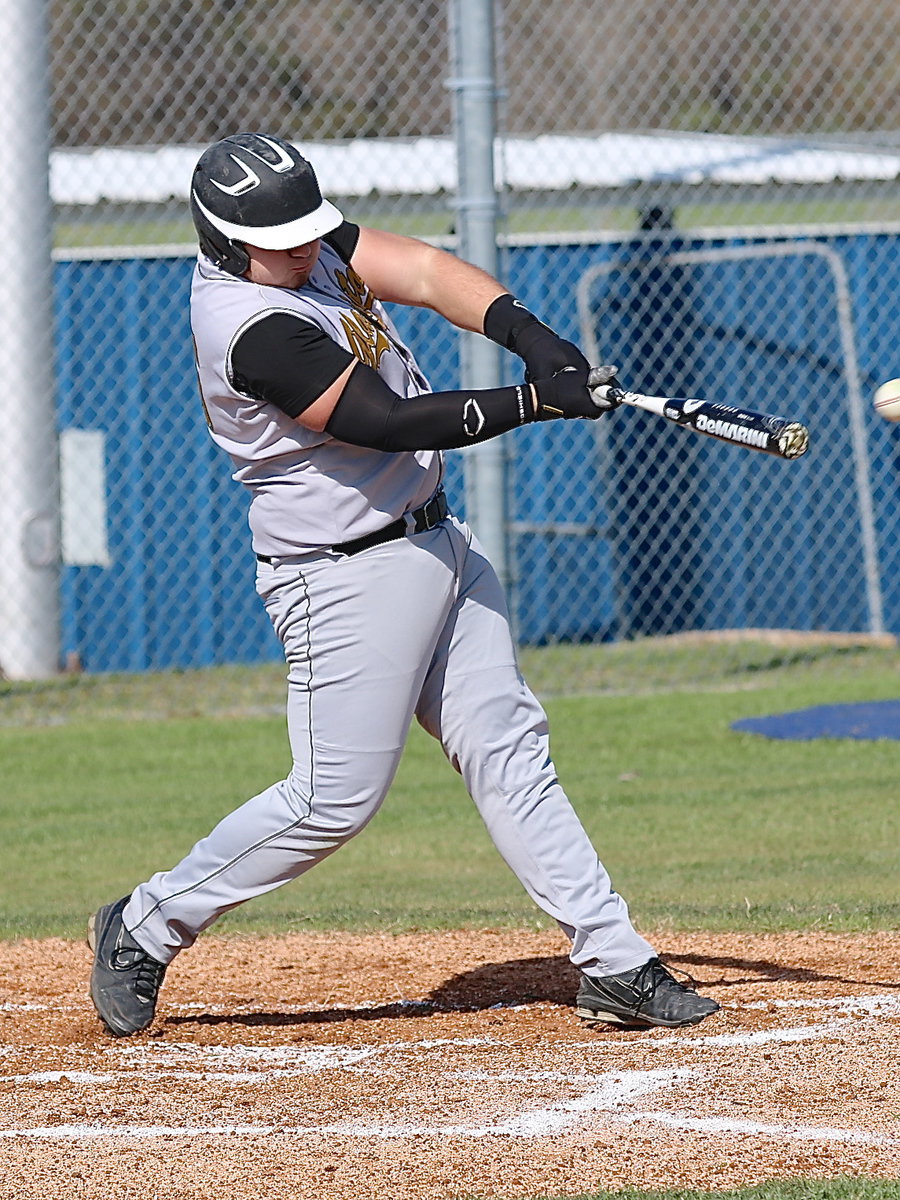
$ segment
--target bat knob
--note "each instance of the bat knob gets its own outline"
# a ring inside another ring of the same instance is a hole
[[[604,412],[613,410],[621,406],[623,393],[620,389],[607,385],[603,385],[593,389],[591,393],[593,401],[597,408]]]
[[[587,385],[592,394],[594,402],[601,411],[610,411],[620,406],[623,393],[616,378],[617,367],[613,365],[602,365],[590,369],[588,376]]]

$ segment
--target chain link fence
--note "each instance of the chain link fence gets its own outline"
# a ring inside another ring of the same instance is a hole
[[[811,427],[812,450],[793,464],[710,441],[630,409],[596,423],[549,423],[504,437],[509,584],[521,643],[691,644],[677,659],[678,680],[703,678],[711,662],[747,661],[746,640],[768,646],[790,635],[799,646],[891,643],[900,626],[896,496],[900,433],[871,410],[875,385],[899,373],[900,189],[900,7],[895,0],[496,0],[493,9],[497,138],[495,155],[501,276],[525,303],[597,361],[615,361],[630,388],[658,394],[695,395],[792,416]],[[48,0],[43,58],[36,42],[19,69],[46,94],[53,225],[53,404],[59,440],[60,552],[44,580],[56,599],[40,620],[60,623],[56,665],[101,672],[263,661],[281,654],[255,596],[244,499],[207,435],[195,387],[186,301],[194,250],[186,199],[191,168],[205,144],[243,128],[273,132],[297,142],[316,165],[325,193],[355,220],[457,245],[452,23],[446,0]],[[458,334],[431,314],[407,310],[396,315],[436,389],[459,384]],[[31,603],[10,586],[4,606],[0,670],[17,677],[16,633]],[[0,525],[16,530],[22,522],[22,489],[8,483],[0,492]],[[465,512],[466,453],[449,453],[448,481],[455,508]],[[0,334],[5,354],[25,336],[10,316]],[[5,411],[18,419],[21,401],[7,394]],[[504,380],[517,379],[517,361],[507,356]]]

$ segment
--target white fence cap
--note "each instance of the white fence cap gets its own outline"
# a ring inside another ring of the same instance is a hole
[[[888,181],[900,179],[900,150],[838,146],[787,139],[661,132],[657,133],[605,133],[594,136],[549,135],[498,139],[494,150],[497,183],[519,191],[562,190],[572,187],[611,189],[656,184],[702,185],[823,184],[839,182]],[[424,137],[405,139],[358,139],[346,141],[296,142],[298,149],[314,164],[323,192],[328,196],[427,195],[455,191],[457,179],[456,146],[451,138]],[[111,147],[54,150],[51,155],[50,178],[52,199],[58,204],[79,205],[186,200],[193,168],[204,146],[165,146],[141,148]]]

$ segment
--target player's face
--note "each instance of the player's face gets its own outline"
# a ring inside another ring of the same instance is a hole
[[[320,239],[286,250],[268,250],[246,244],[245,248],[250,259],[250,266],[245,274],[250,281],[265,285],[292,288],[298,288],[306,283],[318,259],[320,247]]]

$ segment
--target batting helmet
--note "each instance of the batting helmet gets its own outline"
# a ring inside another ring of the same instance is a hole
[[[200,156],[191,179],[190,207],[202,251],[221,269],[240,276],[250,267],[245,243],[265,249],[289,249],[312,241],[339,226],[344,218],[337,208],[323,198],[312,165],[290,144],[273,136],[254,133],[239,133],[215,143]]]

